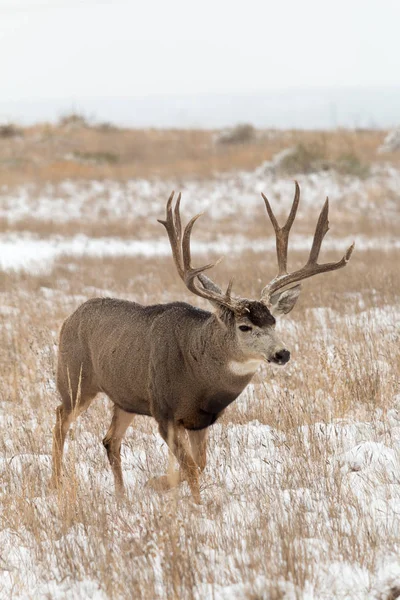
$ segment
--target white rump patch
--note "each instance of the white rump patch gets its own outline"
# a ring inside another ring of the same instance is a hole
[[[237,375],[242,376],[251,374],[256,372],[259,367],[263,361],[259,359],[252,359],[244,362],[232,361],[228,362],[228,367],[231,373]]]

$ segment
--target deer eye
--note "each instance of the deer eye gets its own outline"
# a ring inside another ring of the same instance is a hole
[[[247,332],[252,330],[252,327],[250,326],[245,325],[241,325],[240,327],[239,325],[239,329],[244,332]]]

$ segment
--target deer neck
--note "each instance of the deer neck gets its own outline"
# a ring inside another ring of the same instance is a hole
[[[237,344],[236,337],[230,328],[221,323],[215,315],[213,314],[199,332],[199,336],[194,336],[193,341],[194,356],[200,356],[205,365],[210,365],[209,371],[212,365],[216,376],[220,381],[226,379],[230,381],[233,379],[246,380],[245,386],[255,373],[263,361],[262,358],[254,356],[250,357],[243,354]]]

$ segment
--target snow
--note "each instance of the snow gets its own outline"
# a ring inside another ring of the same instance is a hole
[[[50,184],[37,188],[33,185],[23,185],[11,190],[4,188],[0,191],[0,216],[13,223],[26,219],[47,220],[57,223],[87,220],[137,219],[143,217],[151,219],[162,218],[166,201],[172,190],[182,191],[182,214],[186,216],[205,211],[214,221],[238,214],[245,221],[252,216],[254,209],[264,205],[259,195],[263,191],[272,202],[284,211],[288,210],[293,199],[294,191],[293,180],[272,174],[262,165],[254,171],[220,175],[209,181],[192,180],[181,182],[155,179],[150,181],[138,179],[121,182],[111,180],[84,182],[65,181],[58,184]],[[361,214],[370,207],[369,194],[379,189],[381,198],[381,208],[386,214],[396,214],[397,205],[392,196],[397,194],[400,187],[400,170],[390,166],[373,168],[373,177],[362,180],[356,177],[336,175],[328,171],[297,176],[302,191],[299,214],[322,205],[327,195],[336,207],[349,209],[354,213]]]
[[[284,430],[256,419],[243,423],[216,423],[211,430],[208,464],[202,480],[202,507],[192,505],[186,484],[178,492],[177,501],[172,493],[159,497],[146,485],[149,473],[162,474],[168,457],[165,445],[152,426],[140,423],[129,431],[123,447],[123,469],[128,492],[127,502],[117,505],[114,499],[112,475],[101,447],[101,432],[82,417],[67,444],[66,455],[75,457],[76,494],[96,512],[110,537],[100,541],[94,525],[75,515],[65,529],[59,528],[60,499],[46,489],[50,474],[51,432],[54,405],[54,367],[44,361],[44,356],[54,357],[56,333],[52,331],[37,356],[29,355],[32,361],[46,365],[40,388],[33,386],[29,361],[20,365],[21,395],[28,395],[35,410],[27,412],[23,405],[0,397],[0,426],[4,434],[0,459],[0,598],[109,599],[96,578],[60,567],[60,556],[87,556],[88,563],[111,551],[122,554],[138,544],[143,554],[131,556],[132,570],[154,586],[156,599],[167,597],[164,564],[172,548],[165,543],[162,519],[176,527],[179,549],[195,543],[194,569],[209,568],[191,596],[197,600],[226,600],[247,598],[388,600],[400,583],[400,392],[387,399],[387,410],[377,408],[366,417],[365,408],[359,405],[349,417],[287,425]],[[68,181],[39,190],[31,185],[1,192],[0,216],[6,219],[10,229],[0,235],[0,265],[3,270],[47,273],[59,258],[122,256],[170,256],[167,237],[145,237],[130,240],[114,237],[34,235],[30,230],[15,232],[12,226],[25,218],[63,223],[79,220],[122,218],[131,212],[135,218],[161,218],[166,197],[177,182],[135,180],[124,183],[109,181],[79,184]],[[274,177],[262,166],[254,172],[219,177],[217,182],[188,182],[183,186],[185,214],[206,210],[213,219],[221,220],[237,214],[245,225],[253,208],[261,203],[257,192],[264,190],[286,211],[293,195],[293,183]],[[334,323],[341,332],[367,330],[383,342],[397,343],[400,314],[398,305],[364,307],[362,298],[351,298],[357,310],[343,316],[327,306],[307,310],[306,318],[318,332],[317,342],[327,351],[327,366],[343,376],[331,332]],[[302,177],[304,192],[302,210],[307,211],[320,205],[328,189],[337,206],[343,210],[351,197],[351,210],[358,215],[368,207],[368,192],[383,185],[382,212],[390,219],[396,208],[393,198],[400,186],[400,172],[387,167],[377,169],[372,179],[363,181],[323,173]],[[273,251],[275,243],[273,237],[250,239],[243,233],[237,233],[193,241],[193,255]],[[288,398],[293,392],[285,388],[284,377],[264,368],[237,401],[238,417],[273,398]],[[269,540],[279,540],[288,534],[288,560],[304,571],[303,585],[270,576],[269,569],[284,559],[272,548],[269,565],[257,563],[258,552],[250,544],[263,545],[262,534],[268,528]],[[400,249],[399,238],[355,235],[356,252]],[[20,318],[20,310],[4,292],[0,307],[4,335],[12,334],[12,324]],[[14,528],[12,513],[27,510],[32,522],[43,523],[43,539],[38,540],[33,527]],[[65,297],[56,290],[42,288],[39,301],[49,307],[54,303],[84,301],[84,296]],[[354,238],[334,236],[323,245],[342,254]],[[335,396],[334,381],[331,390],[317,389],[313,402],[331,405]],[[310,236],[293,234],[290,247],[301,250],[310,248]],[[390,365],[379,356],[375,364],[381,379],[392,378]],[[301,326],[289,318],[285,323],[285,333],[295,339]],[[361,352],[364,338],[354,342],[350,352]],[[108,406],[102,399],[98,411],[102,416]],[[26,448],[33,438],[36,451]],[[269,376],[267,397],[263,381]],[[367,365],[361,364],[360,371],[368,374]]]
[[[132,220],[133,225],[144,219],[151,225],[164,215],[165,202],[177,182],[156,180],[148,181],[139,179],[125,182],[107,181],[78,182],[66,181],[37,188],[32,184],[9,190],[4,187],[0,192],[0,216],[6,220],[5,233],[0,235],[0,267],[6,270],[24,270],[39,273],[49,272],[55,260],[62,255],[83,256],[161,256],[169,254],[169,246],[165,235],[151,228],[148,233],[138,224],[135,230],[134,239],[124,240],[112,236],[92,238],[81,235],[66,237],[60,235],[40,236],[28,232],[34,222],[52,222],[56,230],[57,223],[105,223],[104,227],[116,220]],[[265,191],[278,212],[288,210],[293,197],[294,185],[290,180],[272,175],[262,166],[252,172],[241,172],[234,175],[222,175],[211,181],[188,181],[181,185],[183,195],[182,210],[184,218],[203,211],[214,221],[235,217],[233,222],[241,233],[220,236],[215,240],[193,240],[193,251],[200,254],[211,253],[219,254],[238,253],[246,249],[258,252],[273,250],[275,241],[267,226],[265,237],[251,240],[247,237],[246,227],[263,208],[260,192]],[[322,172],[299,177],[303,192],[299,210],[300,214],[321,206],[328,191],[336,210],[347,210],[360,215],[370,207],[369,194],[380,190],[380,214],[376,217],[398,219],[398,208],[395,198],[400,186],[400,171],[388,166],[376,168],[373,177],[363,180]],[[387,251],[400,248],[400,240],[396,237],[363,236],[358,234],[341,238],[336,231],[335,237],[324,239],[324,248],[342,252],[355,241],[357,251],[378,250]],[[294,233],[291,237],[291,248],[301,250],[310,248],[311,237]],[[12,228],[18,223],[26,227],[17,233]]]
[[[169,242],[165,238],[144,240],[125,240],[117,238],[90,238],[83,235],[67,238],[58,236],[45,239],[40,239],[28,234],[2,234],[0,238],[0,268],[9,271],[17,271],[22,270],[34,273],[50,273],[56,259],[63,256],[78,257],[111,257],[126,256],[130,257],[143,256],[147,257],[162,256],[170,256],[171,252]],[[193,254],[212,254],[223,255],[239,254],[246,250],[257,252],[273,251],[275,247],[275,239],[271,238],[249,240],[240,234],[236,236],[225,236],[219,240],[207,242],[193,240],[191,245]],[[356,241],[357,252],[377,249],[384,251],[400,247],[400,239],[357,236]],[[354,242],[354,238],[350,237],[341,238],[337,237],[331,240],[327,239],[324,245],[325,250],[335,250],[341,253]],[[293,235],[291,241],[291,250],[309,250],[311,241],[309,236]]]
[[[302,510],[309,523],[309,531],[319,532],[322,522],[328,523],[332,512],[325,490],[337,485],[338,473],[333,465],[330,475],[310,474],[308,488],[285,487],[287,469],[298,469],[302,459],[294,455],[289,445],[293,434],[287,440],[283,433],[257,421],[243,425],[217,425],[213,427],[209,465],[204,476],[203,502],[205,506],[223,504],[223,512],[209,519],[205,508],[199,506],[190,518],[197,519],[202,539],[210,535],[212,540],[221,527],[226,537],[225,543],[257,522],[258,506],[252,500],[259,488],[264,489],[271,511],[286,511],[286,516]],[[343,486],[347,487],[348,506],[339,507],[335,523],[350,535],[357,529],[357,520],[364,516],[372,530],[400,538],[400,505],[399,464],[395,446],[400,443],[400,428],[392,430],[394,446],[390,448],[381,442],[373,441],[374,429],[364,423],[344,424],[339,421],[326,425],[315,423],[312,436],[318,434],[323,444],[337,450],[337,461]],[[245,598],[248,593],[258,591],[261,598],[270,585],[281,590],[284,598],[321,599],[326,592],[329,598],[358,598],[362,600],[381,597],[371,593],[372,588],[380,592],[397,584],[400,578],[400,560],[393,556],[389,566],[385,556],[378,556],[378,567],[375,573],[357,564],[342,560],[326,561],[326,541],[318,536],[292,541],[315,559],[313,581],[308,581],[302,591],[288,581],[275,582],[258,575],[253,583],[222,584],[203,584],[195,597],[209,599]],[[1,555],[7,569],[0,572],[0,590],[10,589],[16,568],[24,581],[24,588],[35,597],[80,598],[92,597],[101,600],[107,597],[95,581],[49,580],[39,571],[35,561],[34,540],[28,532],[24,533],[25,540],[32,539],[31,544],[21,544],[21,534],[17,537],[11,530],[3,529],[0,533],[0,547],[8,549]],[[77,465],[79,480],[89,485],[90,494],[109,494],[108,508],[113,514],[116,509],[112,507],[112,478],[107,465],[92,467],[100,443],[82,428],[68,444],[79,444],[76,454],[81,457]],[[124,467],[127,483],[141,489],[142,502],[151,510],[151,491],[145,487],[145,475],[139,467],[146,462],[146,451],[138,455],[137,448],[142,438],[147,449],[154,444],[154,438],[139,433],[139,437],[124,448]],[[35,468],[41,470],[43,476],[50,471],[49,456],[18,454],[9,461],[0,463],[0,478],[4,478],[4,469],[11,469],[17,474]],[[123,521],[132,522],[133,533],[139,541],[146,532],[146,514],[139,512],[134,501],[119,509]],[[88,544],[87,533],[78,523],[59,539],[60,548]],[[31,507],[50,523],[54,521],[54,500],[48,496],[38,496]],[[224,581],[222,564],[227,565],[227,556],[216,554],[217,580]],[[186,518],[187,505],[180,503],[176,519]],[[244,545],[242,554],[236,556],[240,564],[246,563],[248,551]],[[298,427],[298,434],[306,439],[311,427]],[[19,493],[17,487],[4,489],[2,494]],[[203,550],[211,560],[213,549],[205,546]],[[166,456],[166,448],[162,445],[154,450]],[[358,498],[358,511],[352,513],[354,498]],[[159,551],[156,543],[153,547],[156,564]],[[363,443],[353,444],[358,437],[367,438]],[[232,557],[231,574],[237,571]],[[26,598],[24,594],[14,594],[14,598]],[[54,562],[54,574],[58,568]]]
[[[400,461],[394,450],[387,448],[383,443],[370,442],[366,442],[353,447],[339,458],[340,463],[348,469],[348,471],[355,472],[362,471],[384,476],[390,479],[396,481],[397,476],[400,472]]]

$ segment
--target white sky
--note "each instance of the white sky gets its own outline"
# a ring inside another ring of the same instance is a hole
[[[238,3],[231,0],[115,0],[111,2],[88,0],[0,0],[0,66],[1,102],[71,98],[77,103],[84,97],[126,97],[162,94],[254,93],[291,87],[384,86],[400,85],[400,0],[242,0]]]

